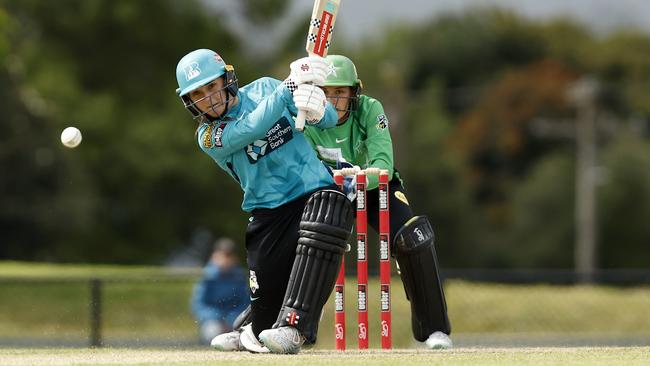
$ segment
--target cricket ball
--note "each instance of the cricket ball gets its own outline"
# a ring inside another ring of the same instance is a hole
[[[75,127],[67,127],[62,131],[61,136],[61,141],[63,145],[69,148],[75,148],[81,143],[82,139],[82,135],[79,129]]]

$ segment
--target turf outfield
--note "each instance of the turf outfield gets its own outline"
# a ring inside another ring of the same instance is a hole
[[[210,350],[149,350],[113,349],[0,349],[0,365],[11,366],[36,365],[200,365],[254,365],[258,366],[273,365],[283,366],[296,365],[343,365],[347,366],[362,365],[443,365],[447,366],[462,365],[624,365],[646,365],[650,363],[650,347],[634,347],[616,348],[468,348],[440,351],[421,350],[359,351],[338,352],[313,350],[303,352],[298,355],[258,355],[241,352],[223,353]]]

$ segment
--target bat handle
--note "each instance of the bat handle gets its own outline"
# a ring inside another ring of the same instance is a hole
[[[304,129],[306,117],[306,111],[302,110],[298,110],[298,113],[295,122],[295,128],[299,131],[303,131]]]

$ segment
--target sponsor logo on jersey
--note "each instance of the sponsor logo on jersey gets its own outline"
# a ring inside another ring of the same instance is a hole
[[[380,130],[383,130],[387,128],[388,126],[388,119],[385,114],[381,114],[377,116],[377,121],[376,128]]]
[[[260,159],[281,147],[293,138],[293,134],[291,126],[287,118],[286,117],[282,117],[267,131],[266,136],[262,139],[255,141],[244,148],[250,163],[255,164]]]
[[[335,162],[341,159],[342,157],[342,152],[340,148],[328,148],[318,145],[317,144],[316,148],[319,154],[322,159],[330,161]]]
[[[213,147],[212,142],[211,134],[212,136],[213,125],[208,125],[206,129],[204,131],[201,138],[203,147],[208,148],[208,149]]]
[[[347,140],[349,138],[347,137],[340,139],[339,138],[335,138],[336,143],[339,144]]]
[[[223,147],[222,136],[223,136],[223,132],[227,124],[223,123],[214,131],[214,145],[217,147]]]

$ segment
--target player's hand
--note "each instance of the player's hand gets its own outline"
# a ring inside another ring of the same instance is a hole
[[[350,201],[354,201],[356,197],[356,172],[361,171],[360,167],[352,164],[346,161],[342,156],[338,158],[336,164],[336,170],[344,170],[343,193],[347,196]]]
[[[316,124],[324,117],[327,100],[325,94],[318,86],[307,84],[300,84],[293,94],[293,98],[296,108],[306,111],[306,122],[309,124]]]
[[[361,168],[346,161],[343,157],[339,157],[336,162],[336,169],[340,171],[346,176],[355,174],[361,170]]]
[[[316,85],[324,85],[326,79],[331,67],[329,62],[325,58],[318,56],[310,56],[308,57],[304,57],[295,61],[290,64],[290,68],[291,72],[289,78],[297,85],[305,83],[312,83]]]

